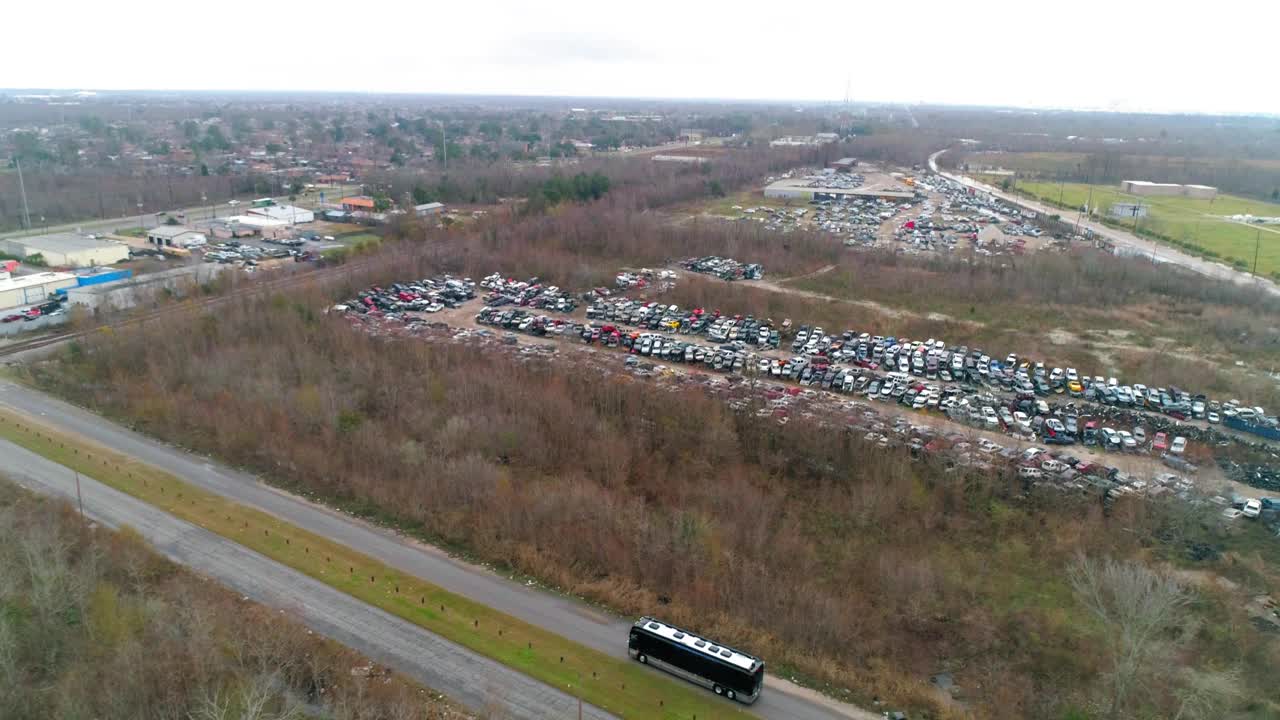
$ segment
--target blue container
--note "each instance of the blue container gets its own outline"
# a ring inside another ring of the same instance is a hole
[[[80,275],[77,279],[79,287],[95,285],[129,279],[132,275],[132,270],[128,269],[113,269],[107,271],[86,275]]]

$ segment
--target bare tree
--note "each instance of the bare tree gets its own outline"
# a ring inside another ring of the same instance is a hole
[[[1226,707],[1244,697],[1239,670],[1233,669],[1219,672],[1204,670],[1188,670],[1184,672],[1186,683],[1177,693],[1180,701],[1179,710],[1172,720],[1209,720],[1227,716]]]
[[[1112,667],[1111,674],[1112,692],[1107,715],[1113,719],[1120,716],[1147,663],[1161,646],[1161,632],[1174,621],[1190,597],[1182,584],[1169,576],[1158,574],[1141,563],[1114,559],[1094,560],[1082,555],[1069,572],[1069,580],[1077,598],[1107,627],[1106,640],[1110,646]]]

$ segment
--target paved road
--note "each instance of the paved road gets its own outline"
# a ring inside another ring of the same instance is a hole
[[[173,517],[133,497],[117,491],[86,476],[81,476],[81,489],[86,515],[113,528],[127,525],[137,530],[164,555],[220,582],[257,602],[288,610],[312,629],[351,647],[477,711],[499,711],[513,718],[576,718],[579,703],[573,697],[439,637],[221,537]],[[0,457],[5,458],[3,471],[28,489],[76,501],[75,479],[68,469],[5,440],[0,440]],[[613,716],[592,706],[584,706],[584,717],[603,719]]]
[[[135,229],[141,227],[152,228],[164,221],[157,217],[154,210],[140,215],[115,217],[103,219],[86,219],[78,222],[49,226],[36,225],[29,230],[19,230],[0,233],[0,239],[65,232],[107,234],[120,230]],[[241,200],[234,205],[227,203],[214,203],[165,211],[172,215],[184,214],[186,223],[243,213],[249,206],[249,202]],[[313,207],[319,204],[319,191],[324,191],[326,202],[333,202],[349,193],[359,191],[360,185],[343,185],[345,186],[319,188],[316,192],[301,196],[295,204],[301,207]],[[279,203],[289,203],[288,195],[273,198]]]
[[[1129,248],[1142,255],[1181,266],[1208,277],[1234,282],[1239,284],[1259,287],[1272,294],[1280,295],[1280,287],[1268,280],[1240,271],[1221,263],[1209,261],[1183,253],[1168,245],[1141,238],[1128,232],[1114,229],[1088,219],[1081,218],[1079,225],[1117,245]],[[1048,215],[1060,214],[1065,221],[1074,222],[1070,212],[1022,197],[1009,194],[993,187],[964,176],[940,170],[937,164],[937,159],[946,149],[934,153],[928,158],[929,169],[953,181],[992,195],[1012,204]]]
[[[25,387],[0,380],[0,405],[28,414],[49,425],[78,434],[170,472],[202,488],[272,514],[308,530],[338,541],[400,570],[422,578],[444,588],[618,658],[626,658],[625,640],[630,620],[618,618],[583,603],[508,580],[484,568],[459,561],[434,548],[413,541],[269,487],[255,477],[142,436],[91,413]],[[878,715],[835,702],[775,677],[767,678],[767,689],[751,711],[776,720],[825,720],[833,718],[875,719]],[[448,690],[438,684],[427,683],[448,694]]]

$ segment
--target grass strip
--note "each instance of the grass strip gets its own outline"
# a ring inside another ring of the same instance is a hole
[[[686,720],[753,717],[749,713],[715,698],[704,691],[586,647],[438,587],[273,516],[186,483],[176,476],[72,434],[59,431],[20,415],[0,409],[0,437],[250,549],[467,648],[622,717]]]

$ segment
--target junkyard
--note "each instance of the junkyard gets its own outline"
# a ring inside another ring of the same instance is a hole
[[[736,408],[786,423],[792,416],[819,417],[881,447],[904,447],[913,454],[941,454],[956,465],[980,468],[1007,467],[1029,483],[1048,483],[1061,489],[1102,493],[1173,493],[1194,502],[1214,501],[1242,507],[1249,499],[1243,486],[1280,492],[1280,477],[1270,469],[1278,448],[1256,435],[1223,427],[1225,421],[1248,431],[1276,426],[1264,411],[1174,388],[1152,388],[1043,364],[1014,354],[999,358],[976,348],[956,347],[936,339],[916,341],[855,330],[832,332],[789,320],[736,315],[716,309],[684,308],[654,300],[588,292],[586,309],[580,309],[570,292],[532,280],[516,282],[495,272],[479,284],[490,291],[478,313],[467,306],[476,285],[468,279],[445,277],[372,290],[338,307],[376,332],[441,335],[492,342],[537,355],[561,353],[563,345],[523,344],[517,335],[571,343],[606,372],[622,372],[683,386],[691,382],[728,397]],[[1204,485],[1197,480],[1206,461],[1234,485]],[[1270,505],[1263,518],[1277,520]],[[446,306],[452,311],[432,317]]]

